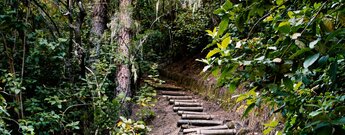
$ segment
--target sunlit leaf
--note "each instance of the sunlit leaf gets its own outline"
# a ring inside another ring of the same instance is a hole
[[[229,37],[226,38],[222,41],[220,49],[221,48],[222,49],[226,49],[227,48],[229,43],[230,43],[231,38]]]
[[[300,48],[301,48],[301,49],[306,47],[306,46],[303,42],[299,40],[295,40],[295,44]]]
[[[309,43],[309,48],[313,49],[314,47],[315,49],[315,45],[320,41],[320,39],[316,39],[318,40],[315,40]]]
[[[296,39],[301,36],[301,33],[294,33],[291,37],[291,39],[295,40]]]
[[[319,58],[320,54],[318,53],[316,54],[315,54],[311,56],[310,56],[304,61],[303,66],[304,68],[308,68],[310,66],[314,63],[315,63],[318,58]]]
[[[286,21],[282,22],[278,25],[278,30],[283,33],[289,33],[290,31],[290,22]]]
[[[283,4],[284,0],[276,0],[276,4],[279,6]]]
[[[290,11],[288,11],[288,14],[289,18],[293,18],[294,16],[294,12]]]
[[[231,2],[228,0],[226,0],[224,4],[223,3],[222,8],[226,11],[227,11],[232,8],[233,5],[232,2]]]
[[[216,54],[220,52],[220,49],[218,48],[216,48],[212,50],[207,54],[206,58],[209,58]]]
[[[272,15],[270,15],[264,19],[264,22],[268,22],[273,21],[273,19]]]

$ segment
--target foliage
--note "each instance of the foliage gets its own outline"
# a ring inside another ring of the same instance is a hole
[[[157,101],[156,96],[156,92],[153,87],[151,87],[145,84],[145,85],[140,88],[138,94],[137,92],[136,101],[136,105],[137,103],[140,107],[140,109],[136,114],[136,115],[139,119],[143,121],[147,121],[154,118],[155,116],[155,112],[154,112],[152,107],[154,106]]]
[[[276,126],[280,124],[284,124],[284,130],[280,132],[291,134],[308,134],[312,133],[319,134],[338,134],[344,132],[344,84],[342,83],[344,79],[344,56],[345,52],[344,43],[345,14],[344,1],[340,0],[328,1],[286,1],[282,0],[270,1],[259,0],[251,1],[243,1],[235,4],[227,0],[224,4],[213,12],[222,18],[218,26],[211,30],[207,30],[208,35],[212,37],[213,41],[204,48],[210,50],[205,59],[199,60],[207,64],[203,71],[211,69],[212,73],[219,78],[218,84],[222,86],[227,86],[230,92],[234,92],[237,86],[243,82],[249,82],[248,88],[258,88],[253,95],[253,90],[243,94],[238,101],[246,100],[247,109],[244,115],[247,115],[249,111],[256,107],[261,107],[267,104],[272,111],[271,113],[279,113],[284,117],[279,120],[279,124],[270,124],[266,125],[265,135],[267,134]]]
[[[124,118],[125,117],[120,117],[121,120],[117,123],[117,127],[119,127],[118,132],[117,130],[116,135],[136,135],[145,134],[151,130],[149,127],[145,126],[143,121],[138,121],[134,122],[133,120]]]

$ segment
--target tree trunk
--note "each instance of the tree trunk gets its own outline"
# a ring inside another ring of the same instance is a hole
[[[93,3],[92,21],[92,25],[91,32],[92,35],[90,39],[92,46],[93,49],[94,47],[96,54],[96,55],[90,59],[90,60],[91,63],[88,64],[92,64],[98,58],[100,54],[101,40],[103,34],[106,28],[107,12],[107,0],[94,0]],[[88,55],[89,57],[89,54]]]
[[[107,1],[105,0],[94,0],[93,6],[92,21],[92,25],[91,32],[97,36],[101,37],[103,33],[106,28],[107,10]]]
[[[118,19],[119,21],[119,26],[120,26],[117,37],[118,49],[118,55],[120,55],[120,58],[123,58],[117,68],[117,73],[116,77],[117,81],[117,87],[115,92],[116,94],[123,93],[127,96],[125,97],[131,97],[132,93],[131,88],[131,73],[129,67],[130,67],[129,63],[130,59],[130,55],[129,50],[130,46],[131,32],[130,28],[132,23],[131,12],[131,0],[120,0],[119,11]],[[129,103],[126,103],[126,101],[124,101],[123,106],[125,110],[123,111],[130,111],[129,108]]]

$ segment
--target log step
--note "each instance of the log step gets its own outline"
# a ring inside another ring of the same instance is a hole
[[[185,119],[199,119],[210,120],[214,118],[214,116],[212,115],[205,115],[191,114],[182,114],[182,117],[180,118]]]
[[[180,91],[160,91],[160,94],[163,95],[179,96],[187,95],[186,94],[186,92]]]
[[[198,100],[192,99],[171,99],[170,98],[169,103],[172,104],[176,102],[198,102]]]
[[[168,95],[164,95],[162,96],[169,99],[167,100],[174,99],[191,99],[194,97],[190,96],[172,96]]]
[[[193,111],[202,112],[203,111],[203,107],[173,107],[173,111],[175,111],[175,112],[180,110],[185,111]]]
[[[198,129],[197,134],[208,135],[235,135],[236,133],[236,129],[223,129],[219,130],[199,130]]]
[[[202,106],[203,104],[202,103],[190,102],[174,102],[174,106],[189,107],[193,107]]]
[[[223,121],[211,120],[178,120],[177,125],[178,126],[185,124],[193,125],[198,126],[207,126],[218,125],[222,125],[223,123]]]
[[[226,125],[221,125],[219,126],[215,126],[203,127],[191,128],[187,129],[183,129],[183,133],[187,133],[196,132],[200,130],[214,130],[218,129],[216,130],[221,129],[226,129],[230,128]]]
[[[178,115],[186,114],[190,114],[201,115],[207,115],[207,113],[206,112],[202,112],[188,111],[178,111],[178,113],[177,111]]]

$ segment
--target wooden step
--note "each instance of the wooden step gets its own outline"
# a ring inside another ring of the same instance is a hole
[[[160,91],[159,93],[162,95],[178,96],[183,96],[187,94],[186,92],[180,91]]]
[[[180,110],[183,111],[191,111],[202,112],[203,111],[203,107],[173,107],[173,111],[175,111],[175,112]]]
[[[209,126],[218,125],[222,125],[223,123],[223,121],[215,120],[178,120],[177,125],[178,126],[185,124],[193,125],[198,126]]]
[[[190,114],[203,115],[207,115],[207,113],[206,112],[202,112],[188,111],[178,111],[178,113],[177,111],[178,115],[186,114]]]
[[[170,99],[169,102],[170,104],[174,104],[176,102],[198,102],[198,100],[192,99]]]
[[[191,99],[194,97],[190,96],[172,96],[168,95],[164,95],[162,96],[168,99],[168,100],[173,99]]]
[[[200,130],[209,130],[222,129],[226,129],[230,128],[226,125],[221,125],[219,126],[213,126],[203,127],[191,128],[187,129],[183,129],[183,133],[187,133],[196,132]]]
[[[176,107],[180,106],[181,107],[193,107],[202,106],[203,104],[202,103],[192,102],[174,102],[174,106]]]
[[[208,135],[235,135],[237,133],[236,130],[237,129],[219,129],[217,130],[199,130],[198,129],[197,134]]]
[[[182,117],[180,118],[185,119],[199,119],[210,120],[214,118],[214,116],[212,115],[205,115],[191,114],[182,114]]]

